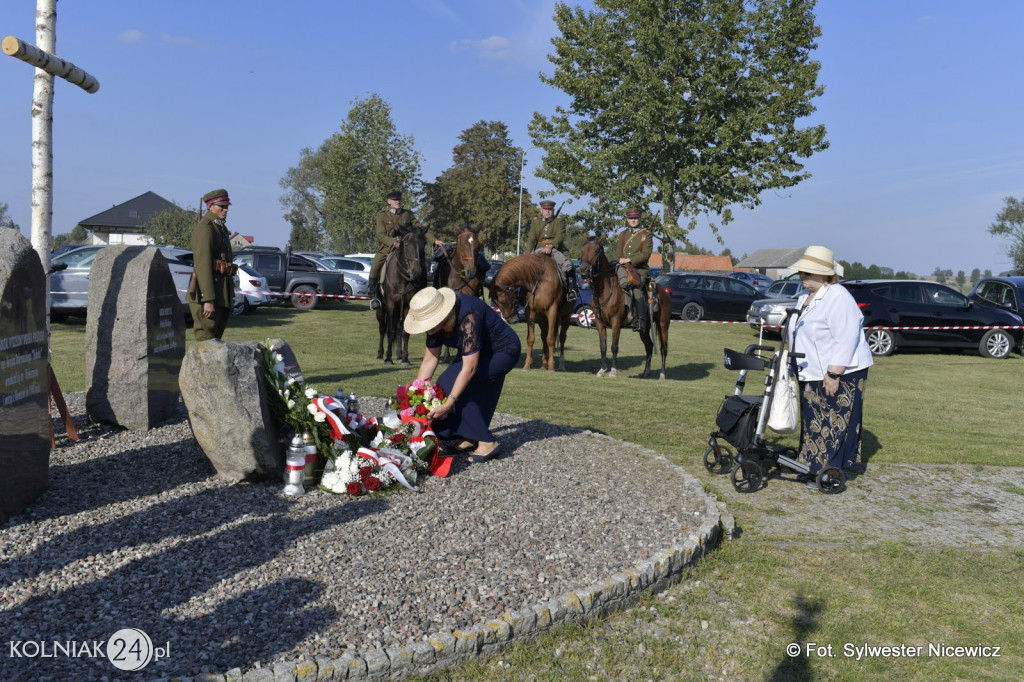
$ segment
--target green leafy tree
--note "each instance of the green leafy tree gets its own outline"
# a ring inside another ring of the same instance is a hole
[[[53,237],[53,246],[56,248],[69,244],[84,244],[88,239],[88,231],[82,225],[76,225],[70,233],[64,233],[58,234]]]
[[[1003,209],[997,214],[995,222],[989,226],[988,230],[991,235],[1003,238],[1008,240],[1007,253],[1013,264],[1014,271],[1024,274],[1024,201],[1011,197],[1005,197]]]
[[[976,283],[981,277],[981,270],[978,268],[974,268],[971,273],[971,279],[972,283]]]
[[[966,274],[964,270],[959,270],[956,275],[956,279],[955,280],[959,288],[963,291],[965,287],[966,283]]]
[[[0,229],[4,228],[20,230],[20,228],[8,214],[8,204],[4,202],[0,202]]]
[[[198,219],[198,211],[194,209],[186,210],[175,207],[161,212],[153,216],[152,221],[146,232],[156,245],[167,246],[175,246],[186,249],[191,249],[191,238],[193,229]]]
[[[828,147],[824,125],[798,127],[798,120],[815,112],[811,101],[824,91],[816,82],[820,65],[809,57],[820,34],[813,12],[815,0],[594,0],[594,11],[557,3],[554,17],[559,33],[554,39],[553,75],[541,75],[542,81],[563,91],[571,101],[548,116],[536,112],[528,128],[535,145],[545,150],[544,160],[535,174],[575,197],[591,197],[593,213],[621,216],[624,206],[661,204],[663,215],[657,234],[664,240],[666,262],[672,263],[675,241],[684,239],[703,215],[726,224],[732,220],[730,206],[757,207],[762,191],[790,188],[808,177],[800,160]],[[710,223],[718,239],[718,224]]]
[[[991,277],[992,275],[992,270],[990,269],[986,269],[983,274],[984,277]]]
[[[425,188],[427,210],[424,215],[439,237],[445,239],[453,238],[457,226],[466,224],[481,228],[481,240],[491,252],[514,253],[519,232],[520,176],[522,150],[510,143],[506,124],[499,121],[479,121],[459,135],[459,143],[453,148],[453,164]],[[523,218],[526,223],[536,214],[530,193],[523,190]]]
[[[299,250],[321,250],[325,242],[323,235],[315,222],[308,219],[305,215],[294,208],[289,214],[285,216],[291,225],[291,229],[289,237],[289,243],[292,249]]]
[[[947,279],[946,271],[940,267],[937,266],[933,272],[932,275],[937,283],[946,283]]]
[[[371,94],[368,98],[353,100],[352,105],[338,132],[327,139],[315,150],[308,148],[301,150],[299,164],[288,170],[279,183],[286,193],[280,199],[293,230],[299,225],[301,239],[316,235],[316,240],[326,242],[316,247],[342,252],[371,250],[374,240],[374,215],[385,206],[384,197],[391,191],[402,190],[407,207],[415,208],[420,195],[420,154],[415,150],[413,137],[399,134],[391,118],[391,106],[377,94]]]

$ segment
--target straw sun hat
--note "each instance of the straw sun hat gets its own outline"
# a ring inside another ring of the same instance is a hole
[[[456,301],[455,292],[451,289],[446,287],[439,289],[428,287],[416,293],[410,301],[409,310],[404,322],[404,330],[410,334],[417,334],[425,332],[440,324],[452,310]]]
[[[843,270],[841,265],[835,261],[833,252],[828,248],[820,246],[808,246],[800,260],[790,266],[798,271],[827,276],[834,275],[842,278]]]

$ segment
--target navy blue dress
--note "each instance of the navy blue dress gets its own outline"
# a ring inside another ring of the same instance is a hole
[[[442,332],[427,335],[426,348],[439,348],[444,345],[457,350],[457,357],[438,378],[437,383],[449,394],[456,378],[463,368],[463,357],[479,353],[477,370],[453,409],[449,411],[445,419],[435,420],[432,425],[436,434],[443,439],[460,438],[476,441],[491,442],[496,440],[489,427],[499,400],[506,375],[518,364],[521,351],[521,345],[518,335],[491,307],[478,297],[465,294],[455,294],[456,328],[449,336]]]

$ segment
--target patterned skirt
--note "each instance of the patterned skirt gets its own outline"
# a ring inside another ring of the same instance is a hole
[[[868,370],[864,369],[841,376],[836,396],[829,397],[825,393],[822,381],[802,382],[801,389],[802,428],[799,460],[808,465],[814,474],[827,466],[842,468],[849,468],[861,462],[861,433],[863,410],[863,399]]]

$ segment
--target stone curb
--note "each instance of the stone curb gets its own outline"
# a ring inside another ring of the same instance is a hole
[[[271,667],[251,669],[243,674],[238,668],[223,674],[207,674],[189,678],[172,678],[197,682],[227,682],[232,679],[247,682],[321,682],[329,680],[385,680],[425,674],[456,665],[477,657],[498,653],[514,642],[527,641],[568,622],[580,624],[635,605],[644,592],[658,593],[679,582],[685,569],[693,565],[723,539],[733,537],[736,523],[725,505],[705,492],[700,481],[658,453],[638,445],[625,443],[637,448],[679,475],[683,484],[704,497],[706,505],[703,511],[694,512],[704,517],[696,533],[691,533],[683,544],[654,552],[651,557],[599,582],[518,611],[507,611],[496,618],[483,621],[463,630],[437,632],[420,641],[401,646],[357,652],[346,652],[336,659],[320,657],[315,661],[275,664]],[[597,438],[611,438],[602,434],[583,432]]]

